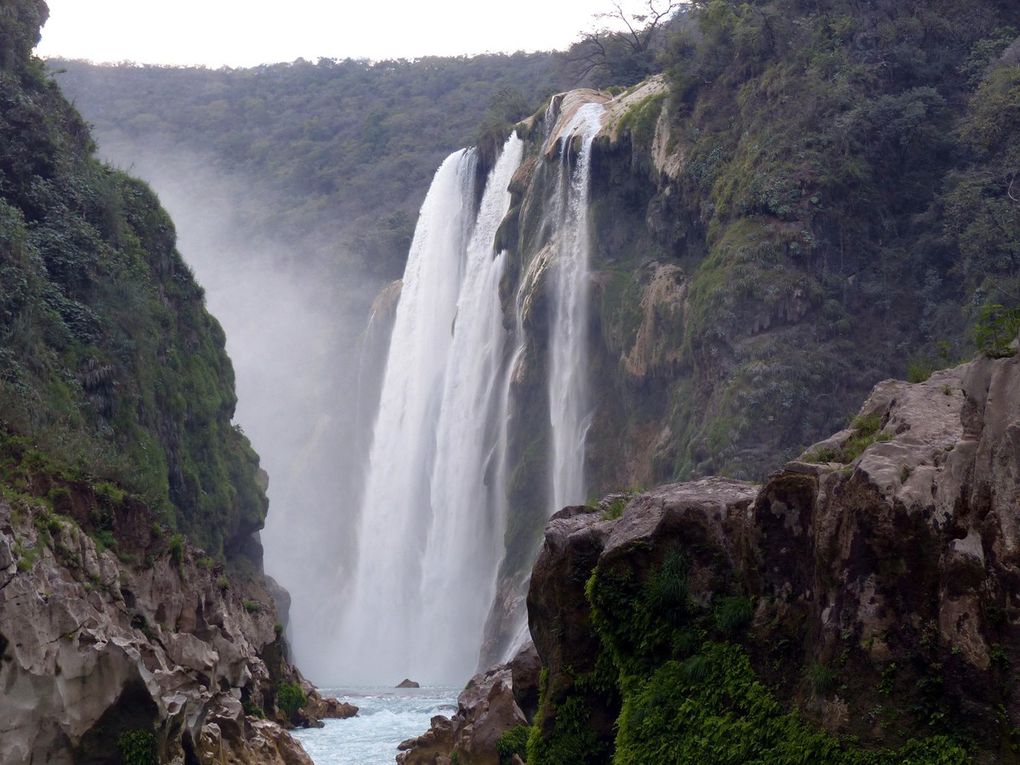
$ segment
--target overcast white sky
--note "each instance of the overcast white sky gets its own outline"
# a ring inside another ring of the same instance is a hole
[[[272,3],[265,0],[47,0],[51,13],[37,51],[39,55],[89,59],[94,61],[221,66],[244,66],[316,58],[412,58],[424,55],[454,55],[501,51],[563,49],[583,30],[593,27],[592,14],[611,8],[609,0],[506,0],[500,3],[475,0],[281,0]],[[640,6],[640,2],[625,0],[624,6]]]

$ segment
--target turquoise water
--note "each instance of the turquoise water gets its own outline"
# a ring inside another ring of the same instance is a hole
[[[456,701],[459,690],[451,688],[394,689],[372,688],[323,688],[321,693],[357,705],[360,711],[357,717],[344,720],[326,720],[324,728],[293,731],[294,734],[317,765],[394,765],[398,745],[401,741],[423,734],[429,727],[430,719],[436,715],[452,716],[456,709]]]

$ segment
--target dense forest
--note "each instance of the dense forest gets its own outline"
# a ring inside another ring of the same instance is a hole
[[[601,250],[617,266],[612,291],[634,296],[642,263],[666,253],[688,272],[691,310],[669,344],[694,375],[668,392],[677,449],[657,459],[656,479],[721,471],[760,476],[777,447],[789,454],[841,422],[870,383],[887,374],[922,377],[928,370],[965,358],[978,341],[993,341],[1020,299],[1015,140],[1017,14],[1009,4],[983,4],[961,18],[956,3],[926,4],[916,11],[892,4],[756,2],[742,5],[718,0],[674,8],[648,31],[628,32],[589,31],[565,53],[370,63],[328,60],[220,71],[49,61],[57,81],[77,100],[104,145],[130,141],[138,152],[199,154],[228,176],[246,179],[236,214],[248,236],[281,236],[293,245],[286,258],[330,264],[337,283],[365,273],[371,286],[400,275],[418,206],[433,168],[447,151],[470,142],[490,143],[555,90],[580,84],[619,90],[658,70],[669,75],[670,148],[683,147],[684,161],[672,195],[649,212],[634,179],[647,171],[659,98],[631,126],[637,173],[619,199],[595,208]],[[363,317],[374,289],[360,282],[337,302]],[[628,207],[649,222],[653,237],[621,236]],[[616,338],[636,331],[626,310],[602,318]]]
[[[687,276],[686,310],[670,320],[680,382],[667,390],[676,449],[661,457],[657,480],[717,472],[761,477],[777,453],[790,455],[843,422],[870,384],[888,375],[922,379],[933,369],[969,358],[976,345],[1000,347],[1016,324],[1020,302],[1020,201],[1014,184],[1020,147],[1015,129],[1020,105],[1020,8],[1010,2],[924,3],[774,0],[742,4],[713,0],[697,3],[670,26],[657,63],[669,77],[669,150],[682,155],[676,180],[654,199],[631,185],[594,213],[603,231],[599,247],[607,261],[618,261],[613,291],[634,295],[641,285],[637,265],[652,258],[673,257]],[[658,105],[649,103],[630,131],[638,173],[658,174],[650,162]],[[619,347],[636,331],[633,317],[617,309],[604,318]],[[651,237],[620,236],[629,207],[639,234],[647,220]]]
[[[172,156],[183,151],[208,157],[214,167],[228,176],[247,180],[251,196],[240,200],[240,221],[253,233],[288,238],[315,257],[339,262],[342,270],[363,270],[383,280],[400,277],[419,206],[435,169],[448,152],[474,143],[530,114],[553,92],[568,85],[567,77],[552,54],[518,54],[452,58],[432,58],[378,62],[324,59],[241,69],[178,68],[125,65],[110,67],[75,61],[49,60],[55,79],[94,126],[101,144],[144,140],[146,148]]]

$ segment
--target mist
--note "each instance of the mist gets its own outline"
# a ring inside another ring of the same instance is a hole
[[[322,590],[344,580],[356,549],[354,537],[367,430],[372,424],[372,412],[358,412],[360,398],[372,403],[372,390],[359,390],[360,339],[368,317],[368,305],[380,286],[376,279],[337,264],[350,262],[313,241],[278,241],[254,232],[244,221],[258,215],[260,206],[270,216],[273,202],[254,180],[213,171],[207,158],[175,148],[154,152],[151,138],[142,144],[100,136],[103,159],[149,181],[176,224],[179,249],[205,291],[208,309],[224,327],[227,349],[235,370],[238,401],[234,422],[247,433],[269,476],[270,511],[261,537],[265,550],[265,569],[292,594],[289,625],[287,636],[298,666],[315,680],[329,635],[321,627],[336,604],[337,593]]]

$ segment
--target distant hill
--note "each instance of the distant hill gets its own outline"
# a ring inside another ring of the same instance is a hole
[[[176,68],[132,65],[102,66],[79,61],[49,60],[57,81],[93,126],[102,153],[118,163],[132,161],[124,147],[133,146],[137,153],[202,155],[216,170],[249,184],[237,215],[251,235],[288,236],[316,255],[388,280],[400,275],[417,211],[436,166],[451,150],[477,142],[484,130],[522,118],[567,83],[555,56],[547,52],[378,62],[324,59],[242,69]]]

